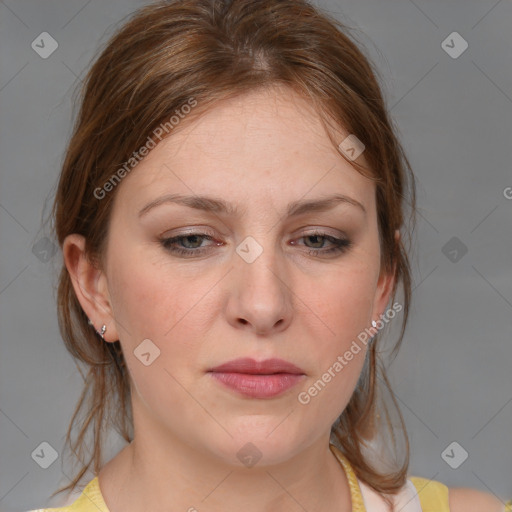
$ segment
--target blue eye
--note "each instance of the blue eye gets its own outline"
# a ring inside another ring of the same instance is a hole
[[[201,243],[206,240],[212,241],[215,238],[205,233],[191,233],[168,238],[159,239],[160,244],[169,252],[178,256],[189,257],[200,256],[211,249],[211,244],[206,246]],[[297,240],[312,239],[314,244],[320,244],[322,247],[310,248],[305,252],[315,257],[320,257],[328,255],[339,254],[346,252],[353,244],[350,240],[343,238],[337,238],[322,232],[315,232],[310,234],[304,235]],[[325,250],[324,245],[326,241],[333,246]],[[218,246],[223,244],[219,242],[214,242]],[[293,245],[298,245],[294,242]]]

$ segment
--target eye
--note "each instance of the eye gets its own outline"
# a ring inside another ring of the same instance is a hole
[[[201,256],[211,249],[212,245],[220,246],[223,243],[215,241],[214,237],[206,233],[189,233],[159,240],[160,244],[169,252],[179,256],[188,257]],[[351,241],[345,238],[339,238],[332,236],[320,231],[302,235],[298,240],[305,240],[309,241],[305,245],[310,248],[305,252],[316,257],[329,256],[346,252],[352,245]],[[206,241],[214,241],[214,243],[207,245],[202,244]],[[302,245],[292,241],[290,245]],[[332,247],[325,248],[326,242]]]
[[[204,240],[213,240],[213,237],[205,233],[188,233],[190,234],[181,235],[169,238],[165,238],[160,240],[161,245],[168,251],[175,254],[187,257],[192,257],[197,255],[201,255],[208,250],[208,246],[203,246],[201,245]],[[218,241],[215,245],[221,245]]]
[[[309,254],[318,257],[326,255],[340,254],[346,252],[352,245],[351,241],[345,238],[339,238],[332,236],[320,231],[315,231],[315,232],[303,235],[299,240],[309,240],[312,245],[304,244],[308,247],[313,247],[306,252]],[[331,247],[327,249],[323,248],[326,241],[330,243]],[[296,245],[293,241],[292,245]]]

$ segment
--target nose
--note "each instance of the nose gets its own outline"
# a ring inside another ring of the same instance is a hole
[[[247,246],[242,243],[233,256],[233,270],[229,273],[230,285],[230,291],[226,311],[228,320],[235,328],[248,330],[257,335],[266,336],[283,331],[290,325],[293,314],[293,296],[292,285],[282,255],[272,247],[271,243],[260,244],[252,238]],[[254,251],[259,254],[253,261]]]

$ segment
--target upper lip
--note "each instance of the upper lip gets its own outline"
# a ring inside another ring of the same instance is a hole
[[[297,374],[304,374],[305,372],[300,368],[291,363],[281,359],[274,358],[261,361],[257,361],[251,358],[241,358],[232,360],[208,370],[211,372],[254,374],[260,374],[260,375],[280,373]]]

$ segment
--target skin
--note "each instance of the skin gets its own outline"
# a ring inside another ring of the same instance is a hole
[[[329,450],[329,430],[352,396],[364,362],[366,346],[306,406],[298,403],[298,393],[308,389],[388,307],[394,275],[381,273],[374,183],[357,172],[333,147],[310,104],[287,89],[275,87],[222,102],[198,119],[186,122],[153,149],[117,187],[102,268],[92,265],[84,255],[84,238],[76,234],[67,237],[62,250],[79,302],[97,329],[106,324],[105,343],[120,340],[130,373],[135,439],[102,468],[98,476],[101,491],[110,512],[149,510],[270,511],[319,511],[352,509],[346,474]],[[246,398],[224,387],[207,373],[210,368],[238,357],[282,358],[302,368],[305,374],[299,385],[273,399]],[[150,202],[169,193],[213,196],[237,205],[238,213],[205,212],[177,204],[163,203],[139,217],[139,212]],[[288,202],[323,198],[335,192],[359,201],[366,211],[345,201],[326,212],[309,212],[295,218],[285,215]],[[264,249],[252,264],[241,258],[235,248],[249,235]],[[163,246],[160,239],[207,232],[214,240],[185,238],[173,245],[189,252],[191,257],[179,256]],[[147,367],[133,353],[145,338],[160,350],[160,355]],[[345,252],[321,255],[333,246],[328,239],[314,238],[315,227],[329,236],[349,239],[352,244]],[[250,441],[262,455],[251,469],[242,464],[236,453]],[[339,142],[349,134],[340,129]],[[364,153],[356,161],[365,165]]]
[[[468,488],[451,488],[449,494],[450,512],[504,512],[504,503],[492,494]]]

